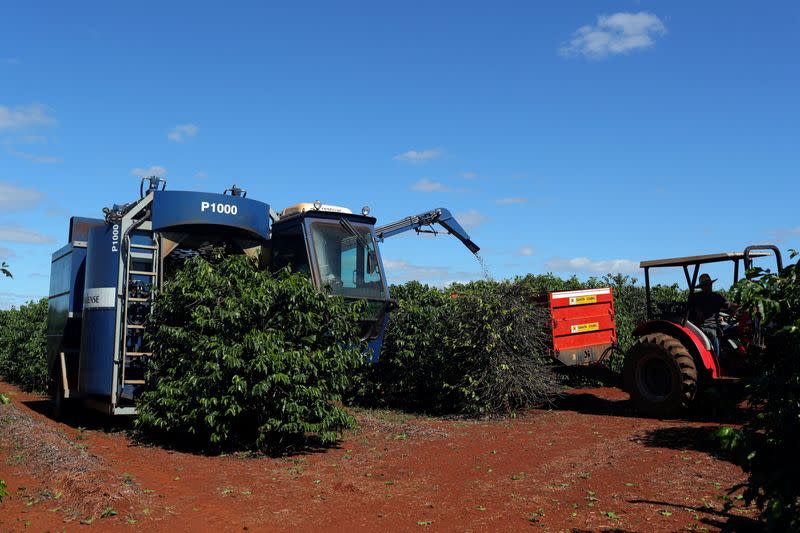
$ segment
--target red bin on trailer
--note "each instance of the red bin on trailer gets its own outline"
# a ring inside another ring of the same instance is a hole
[[[600,361],[616,342],[616,329],[612,288],[606,288],[551,292],[548,299],[551,316],[552,342],[555,357],[566,365],[579,365]]]

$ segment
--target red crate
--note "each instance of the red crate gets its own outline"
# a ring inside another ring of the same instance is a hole
[[[555,357],[567,365],[586,364],[600,360],[604,352],[616,343],[616,329],[612,288],[606,288],[551,292],[548,299],[551,316],[552,342]]]

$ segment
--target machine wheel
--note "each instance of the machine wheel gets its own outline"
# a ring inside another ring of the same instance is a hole
[[[681,342],[670,336],[659,332],[640,337],[628,351],[624,360],[623,375],[625,387],[637,409],[649,415],[661,417],[672,416],[690,405],[697,391],[697,370],[692,356]]]

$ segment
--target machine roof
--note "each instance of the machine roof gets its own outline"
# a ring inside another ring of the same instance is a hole
[[[744,252],[725,252],[721,253],[663,259],[644,261],[640,262],[640,268],[686,266],[696,264],[702,264],[727,261],[737,261],[744,258]],[[769,252],[751,252],[749,257],[763,257],[773,255]]]
[[[374,225],[376,221],[375,217],[362,215],[359,213],[346,213],[316,210],[308,211],[294,213],[283,216],[278,220],[273,223],[273,226],[307,218],[327,219],[338,220],[344,218],[353,221]]]

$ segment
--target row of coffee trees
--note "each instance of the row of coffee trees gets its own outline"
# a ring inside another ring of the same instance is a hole
[[[4,261],[0,265],[0,278],[5,277],[11,278],[12,276],[11,272],[8,266]],[[0,504],[3,500],[6,495],[7,495],[6,484],[4,480],[0,478]],[[5,405],[9,403],[9,399],[0,391],[0,405]],[[2,324],[0,321],[0,328],[2,328]]]
[[[358,324],[365,308],[319,292],[301,274],[263,272],[246,256],[231,256],[210,261],[198,257],[187,262],[157,296],[146,334],[156,353],[151,362],[148,390],[139,398],[135,437],[151,442],[209,453],[246,450],[280,454],[313,444],[329,445],[356,424],[346,405],[384,406],[434,414],[473,416],[507,415],[554,400],[566,383],[549,355],[549,319],[542,295],[549,291],[604,286],[613,286],[620,351],[631,345],[634,325],[644,318],[645,294],[635,279],[622,275],[587,280],[563,279],[550,275],[531,275],[503,281],[486,280],[435,288],[412,282],[390,289],[399,306],[392,313],[379,363],[365,364]],[[759,503],[769,524],[779,530],[798,526],[800,486],[794,482],[800,469],[792,458],[800,427],[800,271],[796,262],[779,273],[761,273],[753,280],[739,283],[734,293],[746,309],[763,317],[767,350],[756,357],[761,378],[748,389],[750,403],[760,413],[743,429],[722,431],[724,443],[750,474],[747,497]],[[0,312],[0,377],[27,390],[45,391],[48,383],[45,353],[47,303],[43,300]],[[676,286],[658,286],[654,291],[656,303],[686,298]],[[622,363],[616,355],[608,363],[617,371]]]
[[[553,400],[565,383],[549,355],[549,319],[543,294],[550,291],[611,285],[615,292],[620,344],[623,350],[630,344],[633,325],[644,317],[644,291],[630,277],[619,275],[581,281],[576,278],[562,279],[552,275],[528,276],[502,281],[485,280],[436,288],[412,282],[390,288],[400,307],[392,312],[379,363],[366,365],[358,324],[365,309],[318,291],[300,274],[265,272],[244,255],[207,260],[200,257],[187,262],[157,296],[146,334],[157,355],[151,359],[149,388],[139,399],[136,425],[142,435],[179,446],[198,446],[207,451],[238,449],[284,450],[302,444],[310,435],[329,444],[355,422],[343,406],[347,403],[408,409],[434,414],[503,415]],[[27,391],[47,391],[46,338],[47,300],[42,300],[0,312],[0,376]],[[680,297],[677,287],[660,287],[659,297],[671,301]],[[612,357],[611,366],[619,367],[620,361]]]

